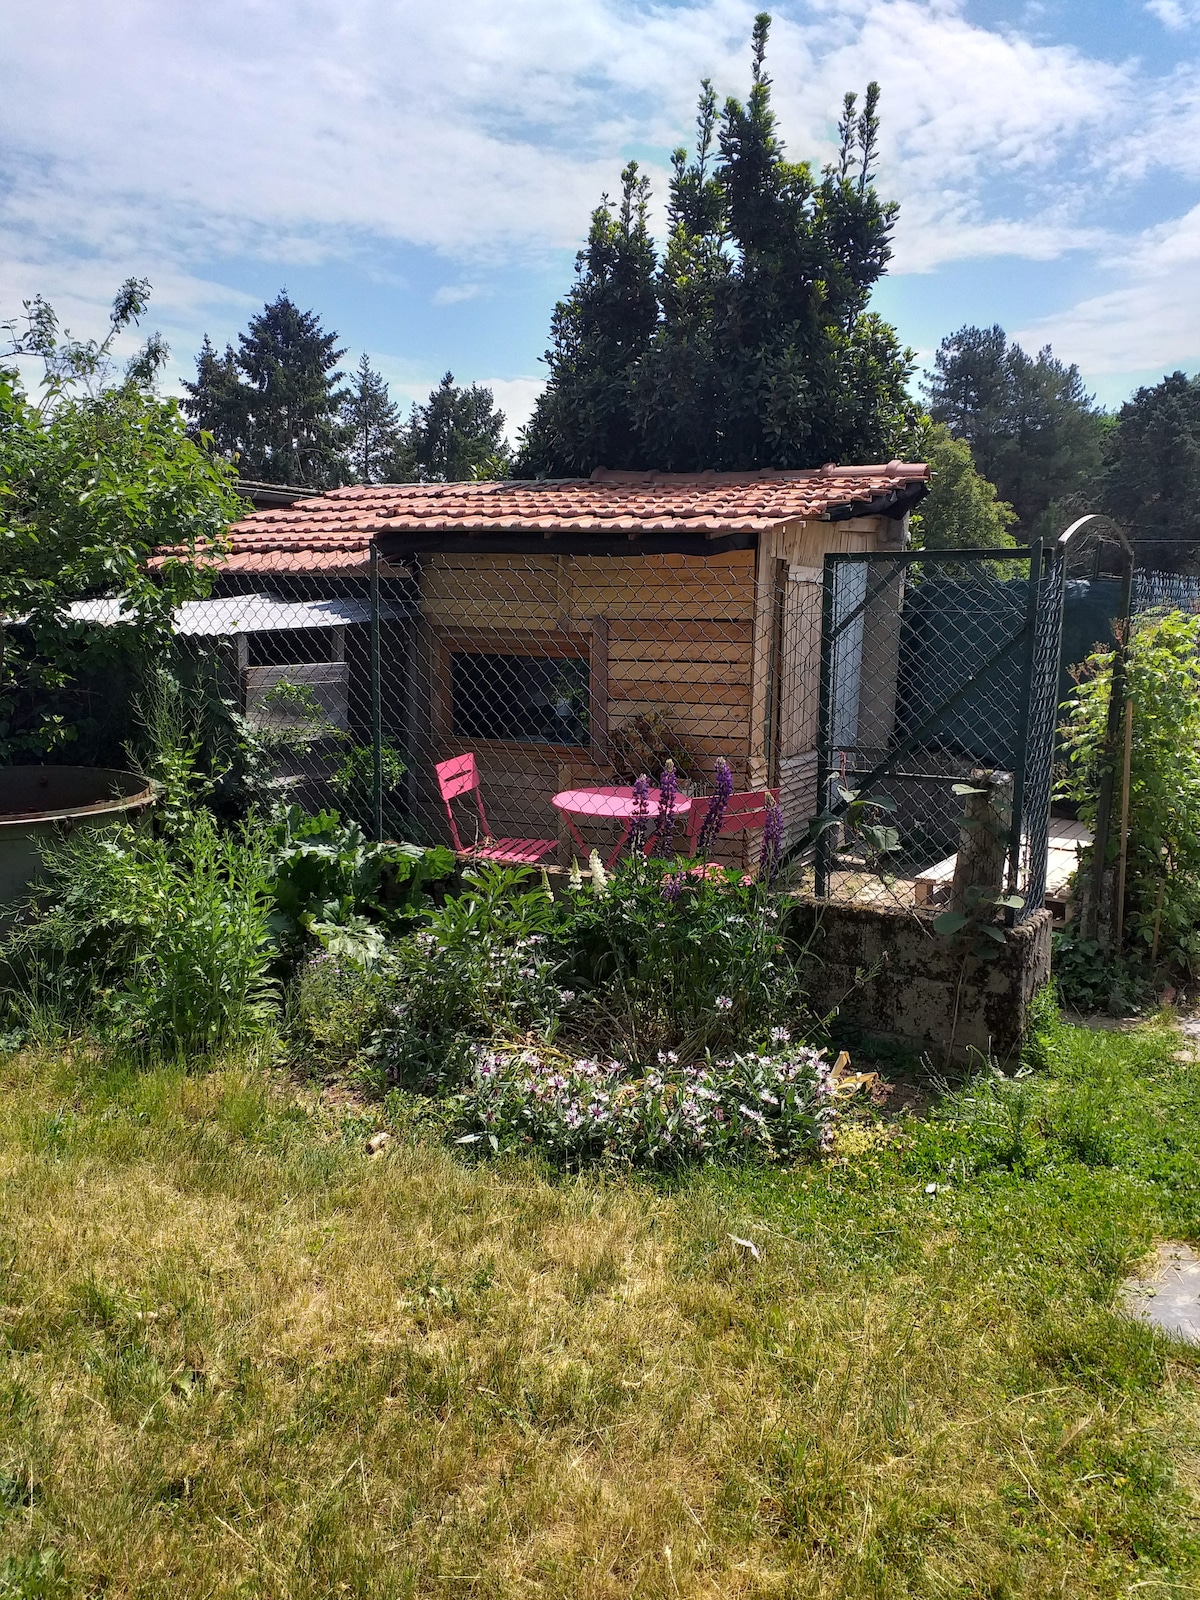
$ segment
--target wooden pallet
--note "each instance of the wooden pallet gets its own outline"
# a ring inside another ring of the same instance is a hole
[[[1077,867],[1080,851],[1092,843],[1092,835],[1083,823],[1052,817],[1050,821],[1045,904],[1057,915],[1064,915],[1069,897],[1069,882]],[[914,904],[918,906],[935,907],[949,900],[957,858],[955,853],[916,875],[913,881]]]

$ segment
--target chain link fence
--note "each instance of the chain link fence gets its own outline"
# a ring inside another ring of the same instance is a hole
[[[768,793],[781,802],[789,881],[824,898],[940,909],[957,903],[968,883],[1007,897],[1016,920],[1041,904],[1054,847],[1048,800],[1062,682],[1059,659],[1064,599],[1074,582],[1113,583],[1095,560],[1085,573],[1078,539],[1058,548],[944,553],[873,549],[878,531],[796,559],[750,534],[713,540],[705,550],[642,553],[581,538],[578,549],[542,553],[536,533],[522,534],[521,548],[406,550],[369,538],[347,552],[242,551],[219,569],[211,597],[184,605],[176,619],[178,650],[194,675],[208,678],[270,762],[277,792],[310,810],[335,809],[373,836],[458,844],[463,849],[565,869],[594,850],[613,860],[628,838],[635,782],[644,772],[656,788],[669,762],[680,785],[671,846],[688,853],[722,761],[728,764],[736,798],[713,857],[752,872],[758,860]]]
[[[597,847],[607,858],[622,839],[628,795],[613,795],[611,815],[583,800],[588,790],[629,790],[644,771],[655,785],[670,760],[681,788],[676,846],[685,849],[691,801],[711,794],[718,757],[728,762],[738,794],[776,789],[786,768],[793,836],[811,809],[813,739],[819,638],[819,584],[798,607],[784,571],[759,574],[756,550],[746,547],[704,557],[422,553],[397,562],[372,551],[366,572],[293,572],[286,561],[220,576],[214,596],[180,619],[179,631],[218,663],[229,697],[275,753],[285,790],[308,808],[336,807],[374,834],[450,842],[451,817],[464,849],[499,840],[553,841],[537,859],[559,867]],[[444,799],[437,768],[468,753],[479,786]],[[751,866],[759,843],[753,829],[721,839],[718,857]]]

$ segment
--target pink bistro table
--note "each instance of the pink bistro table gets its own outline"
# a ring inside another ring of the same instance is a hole
[[[575,825],[575,818],[613,821],[622,823],[622,834],[607,863],[608,867],[612,867],[629,839],[634,817],[635,798],[632,787],[595,787],[563,791],[553,796],[551,803],[563,816],[574,839],[585,856],[590,852]],[[674,813],[677,823],[685,826],[694,799],[677,795]],[[649,792],[648,801],[651,825],[655,824],[661,791],[652,788]],[[706,798],[700,803],[707,804]]]

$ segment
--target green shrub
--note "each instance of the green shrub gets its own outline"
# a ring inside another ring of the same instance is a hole
[[[387,984],[387,963],[364,964],[328,950],[318,950],[298,968],[289,1010],[291,1057],[296,1064],[321,1077],[348,1069],[365,1049],[384,1019],[384,1000]]]
[[[1140,950],[1195,971],[1200,949],[1200,618],[1173,612],[1135,620],[1127,652],[1126,692],[1134,707],[1127,874],[1128,925]],[[1094,827],[1106,750],[1106,733],[1115,650],[1096,651],[1086,660],[1061,733],[1070,764],[1059,792],[1078,802],[1080,818]]]
[[[426,926],[395,948],[389,970],[383,1020],[374,1051],[381,1072],[390,1080],[430,1087],[456,1081],[468,1060],[472,1041],[529,1032],[551,1039],[557,1030],[560,1010],[573,998],[556,981],[563,961],[552,939],[556,924],[555,904],[544,888],[526,889],[529,872],[484,863],[463,873],[463,890],[425,913]]]
[[[444,847],[371,842],[355,822],[342,823],[335,812],[310,815],[293,806],[278,814],[269,828],[275,902],[272,921],[285,958],[299,960],[314,937],[328,949],[359,960],[377,959],[384,951],[384,929],[395,932],[410,924],[431,885],[447,877],[455,867],[454,854]]]
[[[272,868],[259,837],[249,828],[222,834],[208,813],[200,811],[172,842],[129,827],[115,832],[83,831],[47,850],[42,876],[46,899],[41,912],[10,940],[7,955],[20,984],[15,999],[27,1009],[48,1003],[62,1026],[90,1025],[162,1056],[208,1054],[252,1038],[270,1026],[275,1013],[275,992],[269,976],[275,948],[271,932]]]
[[[388,979],[383,1023],[373,1051],[385,1078],[428,1087],[459,1082],[477,1043],[517,1039],[559,1043],[583,1056],[616,1057],[626,1068],[652,1070],[662,1053],[673,1052],[688,1063],[737,1050],[776,1046],[794,1027],[803,1001],[796,952],[788,950],[779,900],[764,887],[716,865],[630,861],[609,876],[594,857],[591,883],[575,875],[563,890],[533,886],[530,870],[481,865],[464,873],[462,891],[425,914],[425,927],[397,948]]]
[[[592,883],[557,900],[555,941],[562,958],[561,983],[577,997],[570,1015],[571,1035],[586,1045],[631,1061],[652,1062],[659,1051],[674,1050],[687,1060],[769,1041],[772,1028],[794,1024],[803,1000],[797,951],[788,951],[783,900],[756,880],[712,863],[663,862],[635,857],[624,862],[612,876],[594,874]]]

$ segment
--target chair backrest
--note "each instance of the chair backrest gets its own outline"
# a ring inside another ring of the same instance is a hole
[[[768,794],[779,805],[779,788],[767,791],[736,793],[730,796],[718,834],[724,836],[763,828],[766,822]],[[693,844],[700,832],[708,807],[708,801],[701,799],[693,803],[688,818],[688,840]]]
[[[437,764],[435,768],[440,794],[444,804],[453,843],[457,852],[463,849],[450,800],[473,791],[484,838],[491,836],[484,811],[475,756],[470,752]]]
[[[446,801],[480,787],[476,762],[473,753],[466,753],[438,764],[435,769],[442,799]]]

